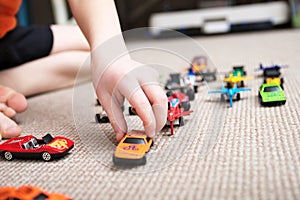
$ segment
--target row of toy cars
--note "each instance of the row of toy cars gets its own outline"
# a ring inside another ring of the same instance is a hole
[[[263,71],[263,75],[264,81],[263,79],[263,84],[260,86],[258,95],[259,97],[260,102],[263,106],[284,105],[286,102],[286,97],[283,88],[283,77],[281,77],[281,74],[280,69],[288,66],[271,65],[273,66],[264,67],[261,63],[260,66],[257,70],[261,70]]]
[[[188,115],[193,112],[190,101],[193,101],[195,98],[195,92],[197,92],[196,78],[195,74],[190,72],[185,78],[178,73],[171,74],[165,85],[166,94],[168,97],[168,107],[166,127],[170,128],[171,135],[173,135],[175,126],[184,126],[184,116]],[[119,143],[113,155],[113,163],[117,166],[126,167],[131,166],[142,165],[146,164],[146,154],[154,144],[152,138],[147,137],[144,131],[133,130],[127,133]],[[129,107],[129,115],[135,115],[136,113],[134,107]]]
[[[286,98],[283,89],[283,79],[281,75],[280,69],[287,66],[272,65],[268,67],[264,67],[261,63],[260,66],[257,70],[263,70],[263,84],[260,86],[258,95],[261,105],[265,106],[284,105],[286,101]],[[214,90],[207,92],[210,94],[218,93],[221,94],[221,101],[225,101],[225,96],[229,96],[230,107],[232,107],[233,97],[236,96],[236,100],[240,100],[240,92],[249,91],[252,89],[250,88],[242,88],[245,86],[244,81],[253,79],[253,77],[246,76],[246,72],[243,66],[237,66],[233,68],[232,72],[228,75],[222,80],[227,84],[225,88],[223,84],[221,90]]]

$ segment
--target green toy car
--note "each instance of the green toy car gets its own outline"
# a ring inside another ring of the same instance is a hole
[[[286,97],[280,85],[275,83],[270,83],[268,84],[262,84],[260,88],[258,96],[259,96],[260,103],[264,106],[269,106],[284,105],[286,102]]]
[[[248,73],[244,70],[244,66],[233,66],[232,75],[235,76],[246,76],[247,74]]]

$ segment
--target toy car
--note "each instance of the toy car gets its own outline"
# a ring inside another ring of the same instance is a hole
[[[202,81],[207,81],[207,82],[211,81],[215,81],[216,79],[216,74],[217,70],[215,69],[209,68],[207,65],[207,59],[205,56],[199,55],[201,56],[195,56],[192,61],[192,63],[190,67],[195,74],[196,76],[200,76],[202,77]]]
[[[246,76],[247,72],[244,70],[244,66],[233,66],[232,75],[235,76]]]
[[[51,193],[44,191],[37,187],[24,185],[18,188],[10,187],[4,187],[0,188],[0,199],[7,200],[39,200],[37,199],[44,200],[71,200],[71,198],[61,194]]]
[[[55,158],[59,158],[65,156],[74,146],[74,142],[67,138],[59,136],[53,137],[49,133],[41,138],[43,139],[38,139],[31,135],[24,136],[20,137],[12,138],[1,144],[0,145],[0,153],[5,159],[9,161],[15,158],[34,159],[41,159],[45,161],[49,161]]]
[[[178,123],[179,126],[183,126],[184,125],[184,121],[183,116],[184,116],[188,115],[194,111],[190,110],[190,106],[189,102],[185,100],[187,100],[187,96],[181,93],[176,93],[174,94],[168,98],[168,107],[167,120],[167,124],[165,125],[169,125],[171,129],[171,135],[175,134],[174,133],[174,127],[175,123]],[[188,103],[189,104],[182,104],[184,103]],[[184,106],[185,106],[185,108],[181,108]]]
[[[189,98],[191,101],[195,99],[195,95],[194,86],[193,86],[186,84],[182,77],[181,77],[179,73],[173,73],[171,74],[170,75],[170,79],[168,79],[166,85],[165,84],[165,89],[169,91],[171,93],[176,92],[174,91],[179,91],[186,94]]]
[[[186,94],[179,92],[175,92],[173,93],[167,93],[168,98],[169,102],[170,100],[175,98],[179,100],[180,104],[180,108],[181,107],[185,110],[183,111],[187,111],[190,110],[191,106],[189,99],[189,98]]]
[[[109,123],[110,122],[108,117],[105,111],[101,112],[103,113],[96,113],[95,116],[95,121],[98,123]]]
[[[280,85],[282,89],[284,89],[283,87],[284,79],[281,77],[280,76],[281,74],[279,70],[271,69],[272,70],[267,70],[265,74],[263,83],[275,83]]]
[[[122,140],[119,143],[113,155],[113,163],[118,166],[128,166],[145,165],[146,163],[146,157],[145,155],[150,149],[153,144],[153,142],[152,138],[148,137],[147,136],[143,131],[130,131],[130,132],[126,134]]]
[[[265,106],[270,105],[270,106],[275,105],[284,105],[286,102],[286,97],[283,90],[282,89],[279,84],[273,83],[269,83],[271,84],[262,84],[259,90],[259,95],[258,93],[259,99],[261,104]]]

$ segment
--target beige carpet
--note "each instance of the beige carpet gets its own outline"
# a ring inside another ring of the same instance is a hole
[[[258,32],[202,37],[194,37],[196,41],[205,48],[209,56],[220,72],[228,72],[232,65],[245,64],[248,74],[255,76],[255,80],[245,82],[247,87],[251,87],[253,91],[243,93],[241,101],[234,103],[231,109],[228,103],[220,103],[218,95],[207,95],[208,88],[217,88],[222,84],[216,83],[202,86],[191,107],[196,111],[186,118],[185,126],[175,129],[175,135],[170,137],[167,130],[162,131],[156,138],[154,148],[147,154],[147,165],[130,169],[120,169],[113,166],[111,157],[116,143],[111,127],[107,124],[99,125],[94,122],[94,115],[98,110],[94,105],[95,101],[93,92],[90,84],[85,84],[72,88],[30,98],[29,108],[25,113],[18,115],[17,119],[24,131],[22,135],[33,134],[40,137],[47,133],[66,136],[75,141],[75,147],[69,155],[61,159],[50,162],[31,160],[14,160],[10,162],[0,159],[1,175],[0,186],[9,185],[17,187],[26,184],[31,184],[52,192],[64,193],[75,199],[300,199],[300,106],[300,30],[278,30],[276,31]],[[288,64],[289,68],[283,69],[282,73],[285,80],[286,105],[279,107],[260,107],[257,95],[262,79],[255,70],[260,62],[264,64]],[[130,129],[141,129],[141,123],[137,118],[126,116]],[[173,39],[154,40],[156,44],[170,43],[187,48],[181,40]],[[132,41],[130,45],[143,45],[142,41]],[[157,54],[152,54],[159,59],[165,59]],[[190,52],[197,56],[198,52]]]

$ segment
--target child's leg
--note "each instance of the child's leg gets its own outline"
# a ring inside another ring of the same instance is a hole
[[[12,68],[5,70],[0,71],[0,85],[4,85],[10,87],[26,96],[29,96],[41,93],[47,92],[66,87],[72,86],[76,77],[78,71],[80,67],[83,67],[83,73],[79,73],[82,75],[78,80],[83,81],[89,80],[90,75],[89,68],[89,63],[87,61],[89,54],[88,52],[80,51],[67,51],[65,52],[57,53],[49,56],[26,63],[17,67]]]
[[[89,46],[84,36],[80,30],[78,26],[70,25],[52,25],[51,28],[53,35],[53,46],[51,51],[50,54],[54,54],[56,53],[68,51],[90,51]]]
[[[89,77],[89,62],[86,61],[89,57],[89,47],[87,42],[80,30],[78,26],[72,25],[52,25],[51,28],[53,35],[53,43],[50,55],[45,57],[28,62],[16,67],[0,71],[0,84],[10,87],[26,96],[42,93],[65,87],[71,86],[74,82],[78,69],[83,66],[86,73],[82,73],[84,77],[79,77],[85,80]],[[34,78],[31,77],[34,73]]]

